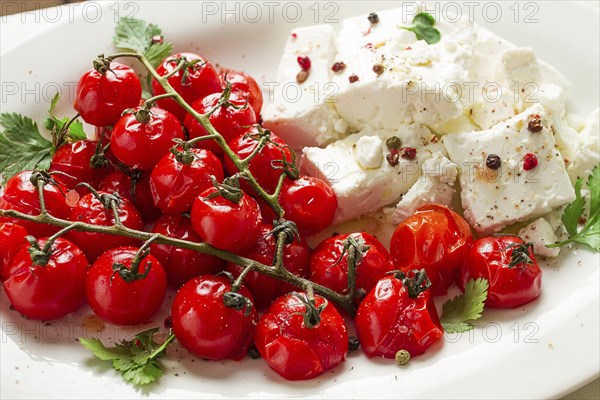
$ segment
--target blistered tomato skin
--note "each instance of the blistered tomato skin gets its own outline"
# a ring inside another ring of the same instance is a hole
[[[261,317],[258,324],[255,341],[256,346],[261,355],[272,369],[287,380],[304,380],[313,378],[334,367],[344,361],[348,350],[348,333],[343,319],[334,306],[330,303],[321,311],[319,324],[311,328],[305,327],[303,314],[306,310],[306,305],[297,297],[304,295],[291,293],[278,298]],[[315,305],[319,308],[326,300],[315,294]]]
[[[51,254],[46,265],[36,265],[32,260],[28,245],[22,246],[20,250],[15,256],[7,272],[7,277],[3,284],[8,298],[15,310],[31,319],[40,320],[51,320],[61,318],[78,309],[85,299],[85,284],[86,272],[89,265],[84,253],[74,243],[59,237],[52,245]],[[38,239],[39,245],[42,249],[48,238]]]
[[[433,302],[429,290],[420,293],[416,298],[410,298],[400,279],[391,275],[381,279],[359,306],[355,320],[359,339],[363,350],[368,357],[381,357],[393,359],[398,351],[403,349],[408,351],[412,357],[422,354],[429,347],[443,336],[443,331]]]
[[[228,81],[231,85],[231,92],[236,94],[239,97],[248,101],[255,113],[256,119],[258,122],[263,103],[262,91],[256,81],[250,76],[244,72],[225,69],[220,69],[220,77],[222,82],[222,86],[225,87]]]
[[[40,211],[40,203],[38,189],[29,181],[33,171],[22,171],[8,180],[4,188],[4,192],[0,200],[0,209],[9,210],[14,210],[29,215],[39,215]],[[67,219],[71,208],[67,205],[64,194],[68,189],[60,181],[60,176],[54,176],[59,185],[46,184],[43,190],[46,207],[49,214],[57,218],[63,219]],[[28,233],[36,237],[50,236],[61,229],[51,225],[26,221],[15,218],[1,217],[0,222],[9,222],[21,225],[26,229]]]
[[[538,264],[530,247],[525,247],[522,239],[516,236],[497,236],[478,239],[473,244],[465,260],[458,282],[460,287],[464,290],[465,284],[472,279],[484,278],[488,280],[489,286],[486,307],[499,308],[513,308],[535,300],[541,294],[542,271]],[[513,266],[509,266],[513,258],[513,254],[519,251],[526,252],[531,262],[527,263],[520,263]]]
[[[245,356],[254,337],[257,319],[257,314],[253,305],[246,316],[244,307],[239,310],[226,306],[224,302],[224,295],[231,291],[231,284],[225,276],[204,275],[195,278],[184,285],[177,293],[174,300],[171,313],[174,333],[178,341],[187,349],[198,357],[211,360],[220,360],[227,359],[240,360]],[[252,302],[252,296],[248,290],[242,287],[238,293]]]
[[[165,271],[168,283],[174,287],[178,288],[196,276],[208,274],[215,274],[221,272],[224,266],[224,261],[216,257],[191,250],[162,244],[151,245],[151,252],[161,263]],[[165,215],[157,220],[152,231],[154,233],[159,233],[169,237],[195,242],[201,242],[200,238],[192,229],[190,218],[184,215]]]
[[[237,204],[219,195],[209,198],[217,189],[213,187],[208,189],[197,196],[192,208],[191,216],[193,228],[204,241],[217,248],[239,254],[249,249],[258,239],[262,218],[259,207],[255,200],[245,194]]]
[[[135,325],[149,321],[156,313],[163,302],[166,292],[166,277],[160,262],[151,254],[145,257],[140,264],[139,272],[144,273],[148,267],[150,270],[145,278],[126,282],[119,273],[115,273],[112,266],[116,263],[124,265],[129,271],[132,267],[132,260],[139,249],[135,247],[125,246],[111,249],[100,256],[88,270],[85,285],[86,297],[91,308],[98,317],[107,322],[119,325]]]
[[[98,182],[109,172],[109,168],[105,167],[99,168],[93,168],[90,163],[95,153],[98,142],[90,140],[81,140],[70,143],[67,143],[61,146],[53,156],[50,166],[50,171],[57,171],[65,173],[60,175],[62,182],[70,189],[74,189],[77,184],[81,182],[85,182],[95,187]],[[81,193],[87,193],[85,188],[81,187],[76,190]]]
[[[259,311],[264,310],[277,298],[296,289],[288,283],[269,277],[255,271],[250,271],[244,278],[244,284],[253,295],[256,306]],[[305,278],[308,272],[308,266],[310,250],[305,240],[296,238],[293,242],[284,246],[283,259],[283,265],[290,272],[298,276]],[[276,248],[276,240],[272,233],[273,227],[271,224],[263,224],[260,228],[260,234],[255,244],[248,251],[243,253],[242,256],[259,262],[265,265],[273,265]],[[236,277],[242,272],[244,268],[236,264],[228,263],[226,269]]]
[[[196,54],[190,53],[178,53],[166,58],[157,68],[157,73],[162,76],[167,75],[177,67],[179,58],[184,57],[188,62],[197,61],[194,65],[187,68],[187,72],[184,77],[184,70],[180,70],[168,79],[169,84],[174,88],[177,93],[181,95],[186,102],[190,104],[210,94],[220,92],[221,88],[219,75],[212,64]],[[188,113],[180,106],[172,98],[167,98],[156,101],[158,106],[174,114],[181,123]],[[154,95],[164,94],[165,92],[161,85],[154,79],[152,85]]]
[[[443,295],[455,281],[460,268],[473,240],[469,224],[458,214],[445,206],[434,204],[429,204],[418,209],[416,213],[399,224],[391,238],[390,251],[395,268],[404,271],[424,268],[432,283],[431,288],[433,295]]]
[[[136,107],[140,102],[142,91],[141,82],[133,69],[117,62],[111,62],[109,71],[102,75],[94,69],[90,70],[83,75],[78,84],[74,104],[74,108],[86,122],[96,126],[110,126],[116,123],[125,109]]]
[[[150,186],[154,204],[164,213],[175,214],[190,211],[196,195],[213,186],[210,176],[213,176],[217,181],[222,182],[224,177],[223,168],[221,162],[212,152],[202,149],[189,149],[193,154],[193,158],[189,164],[185,164],[177,160],[176,156],[170,152],[161,159],[153,170],[150,179]]]
[[[29,244],[25,238],[28,234],[26,230],[20,225],[9,223],[0,223],[0,280],[4,280],[8,275],[8,269],[15,256],[24,245]]]
[[[114,126],[111,137],[110,148],[113,155],[128,167],[145,171],[151,171],[158,162],[174,145],[174,139],[185,139],[182,127],[173,114],[157,107],[152,107],[150,119],[148,123],[139,122],[133,113],[124,115]]]
[[[311,254],[310,260],[309,279],[316,283],[320,284],[342,294],[346,294],[348,290],[348,266],[347,251],[344,251],[344,240],[351,235],[341,234],[327,239],[320,243]],[[395,269],[387,250],[376,238],[366,233],[362,232],[351,234],[356,241],[363,240],[368,249],[357,266],[356,273],[356,291],[355,301],[358,305],[364,297],[377,283],[387,273]]]

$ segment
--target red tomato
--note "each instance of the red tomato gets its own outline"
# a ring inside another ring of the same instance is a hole
[[[97,184],[109,171],[108,167],[95,168],[91,166],[91,158],[95,155],[96,147],[98,142],[90,140],[82,140],[71,143],[67,143],[60,147],[53,156],[50,166],[50,171],[58,171],[64,173],[59,175],[62,182],[70,189],[74,189],[77,184],[81,182],[85,182],[95,187]],[[86,188],[80,187],[77,192],[85,193]]]
[[[441,338],[444,333],[431,297],[429,290],[419,291],[415,293],[410,293],[403,281],[394,275],[390,275],[381,279],[374,288],[367,295],[359,307],[355,319],[358,337],[365,354],[369,357],[395,358],[396,353],[403,349],[408,351],[412,357],[422,354],[430,346]],[[410,278],[414,278],[414,271],[408,273]]]
[[[109,126],[115,124],[125,109],[136,107],[140,102],[142,91],[141,82],[133,69],[117,62],[111,62],[109,70],[103,74],[93,69],[86,72],[81,78],[78,84],[74,104],[74,108],[86,122],[96,126]]]
[[[203,275],[193,279],[180,288],[174,299],[171,313],[174,333],[178,341],[187,349],[194,354],[204,359],[217,360],[227,359],[240,360],[245,356],[254,336],[257,317],[256,309],[249,304],[250,310],[243,306],[238,310],[225,305],[224,297],[231,289],[231,284],[225,276]],[[237,292],[251,302],[253,296],[243,287]]]
[[[278,297],[294,290],[294,286],[274,278],[268,277],[256,271],[251,271],[244,277],[244,283],[253,295],[257,309],[260,311],[265,309]],[[310,250],[305,240],[300,240],[296,239],[291,243],[285,245],[283,256],[283,265],[290,272],[298,276],[303,277],[307,277]],[[241,255],[245,257],[257,261],[266,265],[272,265],[274,261],[274,257],[276,250],[276,239],[271,233],[274,227],[270,224],[263,224],[260,228],[260,233],[258,239],[252,248]],[[226,269],[237,277],[245,268],[229,262]]]
[[[323,181],[317,178],[308,176],[304,176],[296,180],[287,180],[284,182],[280,196],[280,203],[285,212],[285,217],[290,220],[296,223],[298,228],[301,233],[309,234],[318,232],[331,225],[334,219],[337,208],[337,199],[332,189]]]
[[[20,250],[14,257],[9,269],[7,277],[4,283],[4,288],[13,307],[28,318],[39,320],[51,320],[61,318],[76,310],[85,301],[85,283],[86,271],[89,265],[87,259],[79,248],[68,240],[59,237],[53,242],[49,254],[39,259],[31,257],[29,245],[22,246]],[[47,238],[37,240],[41,250],[46,243]]]
[[[221,92],[219,76],[212,64],[198,55],[191,53],[178,53],[166,58],[157,69],[159,75],[164,76],[173,71],[178,64],[177,58],[185,57],[188,62],[199,61],[186,69],[182,69],[168,79],[169,84],[179,93],[188,104],[190,104],[212,93]],[[182,123],[186,115],[186,111],[171,98],[162,99],[157,102],[158,106],[173,113]],[[164,94],[165,92],[161,85],[154,79],[152,83],[154,95]]]
[[[247,100],[254,111],[257,120],[258,120],[262,109],[263,99],[261,90],[256,81],[249,75],[243,72],[226,69],[220,69],[220,77],[224,88],[227,80],[231,85],[231,92],[236,94],[239,97]]]
[[[105,234],[72,230],[67,233],[67,237],[73,242],[80,247],[90,261],[93,262],[102,254],[108,250],[119,246],[134,245],[139,244],[138,240],[133,239],[121,236],[116,236]],[[103,226],[111,226],[115,223],[113,212],[110,208],[107,209],[103,203],[94,196],[93,192],[81,197],[77,204],[70,213],[69,220],[79,222]],[[132,229],[139,230],[143,230],[143,222],[138,212],[132,204],[126,199],[121,199],[120,206],[118,214],[123,225]],[[99,195],[106,195],[110,193],[100,191]]]
[[[182,248],[160,244],[151,245],[151,252],[161,263],[165,271],[168,283],[178,288],[196,276],[207,274],[215,274],[221,272],[224,266],[225,262],[217,257]],[[195,242],[201,242],[200,237],[193,231],[190,218],[184,215],[164,215],[156,221],[152,232],[179,239]]]
[[[306,295],[297,293],[291,293],[278,298],[261,317],[257,327],[255,343],[259,352],[271,368],[287,380],[299,380],[310,379],[334,367],[345,360],[348,349],[348,335],[344,320],[332,304],[328,303],[320,313],[320,322],[311,328],[305,325],[304,315],[307,311]],[[325,304],[326,300],[320,296],[315,295],[315,304],[317,308]]]
[[[9,210],[13,210],[30,215],[38,215],[40,212],[40,202],[37,188],[29,181],[33,171],[23,171],[10,178],[6,183],[3,194],[0,198],[0,209]],[[53,177],[57,182],[57,186],[50,184],[45,184],[43,192],[47,211],[53,216],[62,219],[67,219],[71,208],[66,203],[64,194],[67,189],[60,181],[60,177]],[[59,231],[60,228],[46,224],[35,223],[7,217],[5,218],[0,218],[0,222],[9,222],[21,225],[26,229],[28,233],[36,237],[49,236]]]
[[[432,295],[443,295],[454,282],[457,272],[468,252],[473,239],[469,225],[460,215],[445,206],[434,204],[429,204],[418,209],[416,213],[398,225],[391,239],[390,252],[396,268],[405,272],[414,269],[425,269],[432,283]]]
[[[166,292],[166,277],[160,262],[152,255],[146,256],[140,263],[138,273],[143,274],[149,269],[148,275],[143,278],[126,282],[119,272],[115,273],[112,265],[120,264],[128,270],[132,269],[132,262],[139,248],[128,246],[124,246],[111,249],[100,256],[93,264],[88,271],[85,284],[86,296],[89,304],[94,313],[103,320],[110,323],[120,325],[135,325],[149,321],[156,313],[163,302]]]
[[[344,252],[344,241],[350,235],[342,234],[327,239],[320,243],[313,251],[310,258],[309,279],[316,283],[323,285],[341,294],[348,294],[348,267],[347,252]],[[362,239],[366,246],[370,246],[357,266],[356,273],[356,292],[355,301],[357,305],[385,274],[395,269],[392,263],[387,249],[374,237],[366,233],[352,233],[351,236],[358,241]]]
[[[13,259],[22,246],[28,243],[25,238],[28,234],[26,230],[20,225],[9,223],[0,223],[0,280],[4,280],[8,275],[8,270]]]
[[[280,175],[285,172],[281,169],[274,169],[273,165],[280,167],[283,165],[281,161],[284,157],[288,162],[292,163],[292,150],[287,146],[283,140],[274,134],[270,134],[270,140],[250,162],[248,166],[252,174],[260,185],[269,193],[273,193],[277,185]],[[257,147],[259,142],[254,136],[259,134],[258,129],[254,126],[252,129],[236,137],[230,141],[228,143],[233,152],[243,159],[249,156]],[[232,161],[227,156],[224,163],[228,173],[232,175],[238,172],[238,170]],[[243,187],[248,193],[252,193],[251,188],[246,182],[242,181]],[[280,161],[278,164],[276,160]]]
[[[150,221],[155,219],[162,213],[154,204],[151,193],[150,186],[150,174],[146,173],[142,173],[139,177],[135,179],[121,171],[117,170],[106,176],[98,185],[98,190],[110,193],[116,192],[123,198],[128,200],[134,204],[136,208],[146,221]]]
[[[219,133],[228,141],[246,132],[250,127],[256,123],[256,118],[252,109],[246,105],[245,100],[232,93],[229,98],[229,102],[234,106],[221,106],[209,117],[209,121],[216,130]],[[221,97],[221,93],[214,93],[193,103],[192,107],[202,115],[216,106]],[[191,115],[186,115],[184,125],[189,133],[190,139],[208,135],[208,133],[200,123]],[[214,140],[202,141],[197,144],[197,147],[206,148],[218,154],[222,154],[222,150],[216,144]]]
[[[463,291],[466,283],[472,279],[484,278],[488,280],[489,286],[486,306],[494,308],[513,308],[527,303],[535,299],[540,295],[541,289],[542,272],[534,256],[533,249],[518,236],[504,236],[488,237],[479,239],[474,242],[465,260],[459,280],[459,285]]]
[[[207,198],[218,191],[213,187],[201,193],[194,202],[191,214],[193,228],[205,242],[219,249],[237,253],[243,252],[251,247],[259,237],[262,219],[259,207],[255,200],[245,194],[237,204],[224,198],[220,195],[211,198]]]
[[[198,194],[213,186],[210,177],[214,176],[219,182],[223,181],[224,175],[221,161],[212,153],[203,149],[189,149],[191,159],[188,164],[178,160],[176,155],[169,153],[162,158],[152,172],[150,179],[150,186],[155,205],[165,213],[182,213],[190,210],[194,201]]]
[[[174,139],[185,139],[181,125],[175,116],[169,112],[156,107],[152,107],[150,119],[148,123],[139,122],[134,114],[130,113],[122,117],[115,125],[112,132],[110,146],[112,154],[124,164],[131,168],[147,171],[152,170],[157,163],[174,145]]]

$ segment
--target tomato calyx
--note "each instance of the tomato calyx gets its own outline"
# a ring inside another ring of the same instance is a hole
[[[300,313],[303,317],[303,322],[305,327],[309,329],[315,328],[320,324],[321,320],[321,314],[328,304],[328,300],[324,298],[324,302],[320,305],[316,307],[316,301],[314,297],[313,291],[311,286],[309,286],[307,293],[303,293],[295,292],[289,293],[300,301],[305,307],[305,313]],[[295,313],[289,316],[296,314]]]
[[[113,263],[112,267],[113,273],[111,277],[111,282],[117,272],[125,282],[129,283],[146,278],[151,271],[152,263],[151,261],[147,261],[145,271],[141,273],[139,271],[141,264],[150,253],[150,245],[159,235],[154,235],[141,246],[132,259],[130,268],[121,263]]]
[[[296,224],[292,221],[287,220],[283,219],[275,219],[273,222],[273,230],[270,231],[270,234],[274,236],[276,240],[279,240],[280,235],[284,234],[284,244],[290,244],[296,240],[300,240],[299,232]]]
[[[96,146],[94,154],[90,159],[90,166],[95,169],[98,169],[106,167],[110,164],[109,160],[105,157],[105,153],[109,147],[109,143],[105,146],[102,145],[102,140],[99,140]]]
[[[54,174],[63,175],[73,178],[71,176],[65,173],[60,171],[49,172],[38,170],[34,170],[29,179],[32,185],[38,189],[41,193],[43,186],[49,185],[53,186],[60,191],[61,195],[66,195],[62,187],[53,177]]]
[[[366,253],[372,246],[366,244],[365,240],[361,236],[357,239],[350,234],[343,242],[343,249],[341,254],[337,261],[332,265],[334,266],[340,263],[343,259],[345,255],[347,255],[349,268],[352,264],[353,269],[355,270],[362,260],[363,257]]]
[[[174,139],[175,145],[169,150],[175,157],[178,162],[185,165],[191,165],[196,157],[195,153],[191,150],[192,146],[186,141],[177,138]]]
[[[414,269],[407,272],[397,271],[391,271],[390,273],[394,275],[397,279],[401,280],[402,284],[406,289],[409,297],[414,299],[427,290],[431,287],[431,282],[426,273],[425,269],[418,270]]]
[[[93,62],[93,67],[99,74],[104,75],[109,71],[113,72],[112,71],[110,67],[112,60],[110,57],[106,57],[102,54],[100,54]]]
[[[508,265],[508,268],[511,269],[521,265],[521,268],[526,269],[529,265],[533,265],[533,261],[531,258],[530,253],[533,248],[533,243],[529,242],[524,242],[522,243],[513,243],[506,247],[504,251],[512,251],[511,255],[511,259]]]
[[[244,309],[244,316],[247,317],[250,315],[253,306],[251,301],[245,296],[232,290],[223,294],[223,301],[226,306],[231,308],[235,310],[240,310]]]
[[[119,194],[115,192],[111,194],[107,193],[103,193],[101,194],[96,191],[92,186],[85,182],[81,182],[76,185],[76,187],[82,186],[88,189],[99,202],[104,206],[106,210],[121,209],[122,199]]]
[[[226,178],[221,184],[217,181],[214,175],[209,175],[214,187],[218,190],[208,195],[205,199],[208,200],[220,196],[236,204],[240,202],[244,195],[243,191],[240,188],[239,179],[236,175]]]
[[[32,266],[40,266],[42,267],[47,265],[50,259],[51,255],[51,246],[45,245],[42,249],[40,246],[36,238],[29,235],[24,238],[29,242],[30,246],[28,249],[32,262]]]

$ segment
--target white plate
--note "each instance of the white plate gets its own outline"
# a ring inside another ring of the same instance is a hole
[[[90,322],[81,324],[90,313],[86,306],[64,321],[48,324],[27,321],[9,309],[3,290],[1,297],[1,397],[109,398],[154,397],[374,397],[537,398],[558,397],[597,377],[600,369],[599,330],[599,256],[584,250],[567,251],[557,260],[544,264],[543,294],[538,300],[521,308],[505,311],[487,311],[475,330],[458,336],[450,335],[404,368],[397,368],[391,361],[369,360],[360,353],[351,354],[346,362],[322,376],[307,382],[287,382],[271,371],[262,360],[247,360],[240,362],[209,362],[187,357],[180,359],[172,354],[165,362],[167,369],[159,384],[137,390],[123,383],[119,376],[94,359],[73,340],[83,335],[98,336],[104,340],[130,337],[131,332],[107,326],[98,335]],[[203,5],[190,2],[110,3],[86,3],[63,9],[60,22],[50,24],[24,40],[14,39],[14,46],[1,50],[2,111],[20,112],[42,122],[51,97],[58,89],[63,92],[62,111],[70,112],[67,102],[72,102],[74,84],[98,53],[112,53],[110,44],[116,15],[132,15],[159,24],[167,38],[175,42],[177,50],[195,51],[222,65],[246,70],[262,81],[272,80],[287,33],[294,27],[398,6],[392,2],[322,2],[288,3],[266,2],[236,3],[208,2]],[[599,105],[599,28],[597,7],[570,3],[520,3],[517,17],[512,2],[501,4],[502,16],[494,23],[496,4],[470,6],[476,21],[517,44],[533,47],[541,58],[558,68],[573,83],[570,106],[572,111],[585,115]],[[41,17],[55,22],[58,14],[47,12]],[[524,18],[532,13],[537,22],[524,24]],[[453,12],[450,7],[440,2],[440,12]],[[469,9],[465,4],[461,10],[466,16]],[[163,323],[158,317],[152,327]],[[300,19],[295,21],[299,6]]]

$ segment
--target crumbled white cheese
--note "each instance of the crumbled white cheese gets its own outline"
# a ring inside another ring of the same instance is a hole
[[[545,218],[539,218],[520,230],[518,234],[525,242],[532,242],[534,253],[546,257],[557,257],[560,252],[560,248],[547,248],[546,245],[557,242],[557,238],[551,225]]]
[[[355,151],[355,157],[360,166],[365,169],[370,169],[379,168],[383,160],[383,142],[379,136],[363,136],[356,142]]]
[[[577,136],[577,146],[578,150],[576,155],[573,159],[571,164],[567,169],[573,183],[578,179],[583,177],[586,182],[594,167],[600,163],[600,113],[598,108],[587,118],[585,127]]]

